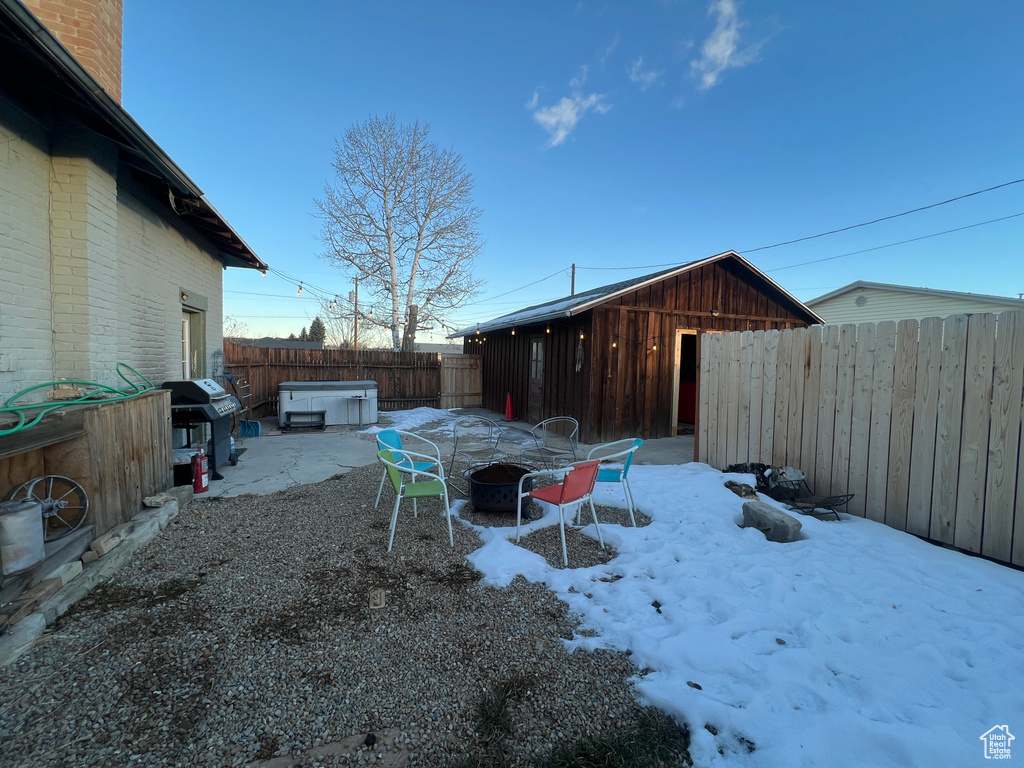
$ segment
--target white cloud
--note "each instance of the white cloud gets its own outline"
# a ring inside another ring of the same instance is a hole
[[[549,147],[558,146],[564,142],[582,118],[591,111],[601,114],[607,113],[612,107],[604,102],[605,94],[592,93],[585,96],[579,93],[574,93],[571,98],[563,97],[558,103],[537,109],[533,113],[533,118],[550,134]]]
[[[650,88],[655,84],[662,73],[654,70],[645,70],[643,66],[643,56],[636,59],[627,71],[630,80],[639,85],[642,91]]]
[[[707,14],[717,16],[716,27],[701,48],[701,59],[691,62],[691,71],[700,77],[700,90],[709,89],[717,84],[722,73],[727,69],[743,67],[757,59],[760,48],[760,42],[740,49],[740,29],[745,25],[740,21],[735,0],[712,0]]]
[[[582,65],[578,74],[569,81],[569,86],[575,90],[580,90],[587,80],[588,72],[588,65]]]
[[[620,41],[620,36],[617,32],[612,39],[598,56],[601,67],[603,68],[606,60],[618,46]]]
[[[540,90],[539,88],[534,91],[532,96],[530,100],[524,105],[527,110],[533,110],[537,108],[539,101],[539,94]]]

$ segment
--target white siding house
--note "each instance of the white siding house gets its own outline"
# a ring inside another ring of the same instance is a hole
[[[931,317],[945,317],[960,314],[995,313],[1012,310],[1024,310],[1024,300],[1013,298],[861,281],[857,281],[837,290],[807,301],[806,305],[822,316],[827,324],[833,324],[893,321]]]

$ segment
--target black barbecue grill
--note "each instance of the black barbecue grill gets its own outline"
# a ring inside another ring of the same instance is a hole
[[[230,446],[231,416],[242,410],[239,400],[212,379],[165,381],[161,387],[171,391],[171,409],[172,427],[190,429],[205,423],[210,424],[211,432],[209,459],[212,479],[222,479],[222,475],[216,469],[230,460]]]

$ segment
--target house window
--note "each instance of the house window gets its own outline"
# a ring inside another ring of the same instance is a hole
[[[538,339],[531,342],[530,369],[530,378],[535,379],[539,379],[543,378],[544,366],[544,339]]]

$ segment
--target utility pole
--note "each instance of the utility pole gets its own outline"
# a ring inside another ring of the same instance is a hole
[[[354,278],[355,290],[348,293],[348,300],[353,303],[353,351],[358,352],[358,320],[359,316],[358,305],[358,278]]]
[[[576,265],[574,262],[571,266],[571,288],[570,295],[573,296],[575,295],[575,287],[576,269]]]
[[[359,310],[358,309],[358,286],[359,280],[358,276],[354,278],[354,299],[353,303],[354,307],[353,346],[356,359],[356,379],[361,380],[361,369],[358,344]]]

